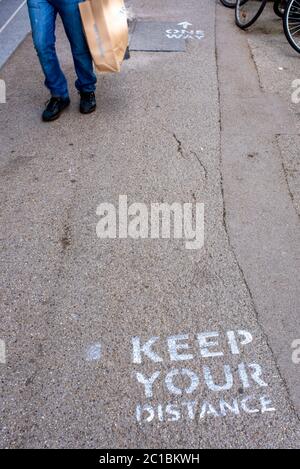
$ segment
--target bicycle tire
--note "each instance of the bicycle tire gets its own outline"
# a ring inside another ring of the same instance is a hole
[[[295,50],[300,53],[300,0],[290,0],[285,11],[283,22],[284,31],[287,39],[290,44],[293,48]],[[291,28],[295,28],[298,36],[298,41],[295,35],[294,36]]]
[[[255,23],[262,13],[266,5],[267,0],[237,0],[235,11],[235,19],[237,26],[243,29],[247,29]]]
[[[236,4],[236,0],[220,0],[223,5],[228,8],[233,8],[231,9],[235,8]]]
[[[237,0],[220,0],[223,5],[228,8],[234,9],[236,6],[236,4]],[[241,0],[241,4],[247,3],[246,2],[247,0]]]
[[[284,17],[284,13],[286,8],[286,1],[280,0],[275,0],[273,8],[274,9],[274,13],[280,18],[282,18]]]

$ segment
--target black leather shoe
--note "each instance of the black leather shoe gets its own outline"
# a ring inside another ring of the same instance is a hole
[[[52,97],[51,98],[48,102],[44,111],[42,115],[42,118],[44,122],[48,122],[56,120],[61,114],[64,109],[68,107],[70,103],[70,99],[68,98]]]
[[[89,114],[95,111],[96,107],[96,100],[95,93],[93,92],[80,92],[80,98],[81,96],[80,103],[80,112],[83,114]]]

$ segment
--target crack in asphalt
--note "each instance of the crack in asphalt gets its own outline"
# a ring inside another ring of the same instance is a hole
[[[191,154],[194,155],[202,168],[204,172],[204,176],[206,180],[208,176],[208,172],[206,167],[200,158],[198,154],[194,151],[190,151]]]
[[[184,150],[182,141],[181,139],[180,141],[175,132],[172,134],[178,146],[177,147],[177,151],[183,159],[186,159],[186,155]],[[199,163],[204,173],[204,177],[206,181],[208,177],[208,172],[206,167],[199,156],[195,151],[190,150],[189,153],[194,156]]]
[[[178,146],[177,147],[177,151],[180,155],[181,157],[185,159],[184,151],[183,150],[182,143],[177,137],[175,133],[173,133],[173,136],[175,140],[176,141]]]
[[[60,240],[60,241],[62,245],[63,252],[66,251],[71,244],[71,230],[70,226],[68,222],[66,222],[63,227],[63,235]]]
[[[259,87],[262,92],[264,92],[264,89],[260,75],[257,63],[255,59],[254,53],[253,52],[249,43],[249,40],[247,40],[247,44],[249,51],[250,57],[254,65],[256,71]]]
[[[276,146],[277,144],[279,154],[280,156],[282,169],[284,176],[285,181],[287,188],[288,193],[292,202],[293,207],[295,210],[295,211],[299,218],[300,218],[300,214],[297,209],[297,207],[295,203],[295,198],[289,183],[288,174],[288,172],[286,166],[285,166],[283,157],[281,149],[279,142],[280,134],[278,134],[275,136],[276,142]]]

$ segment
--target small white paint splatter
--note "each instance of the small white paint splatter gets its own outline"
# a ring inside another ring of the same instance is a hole
[[[89,361],[95,361],[100,360],[101,356],[101,345],[100,343],[96,343],[91,345],[87,348],[86,355],[86,360]]]

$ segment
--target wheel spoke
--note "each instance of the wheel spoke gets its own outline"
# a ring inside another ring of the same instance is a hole
[[[299,0],[291,0],[288,4],[285,14],[284,21],[284,28],[286,36],[289,42],[295,50],[300,53],[300,4]]]

